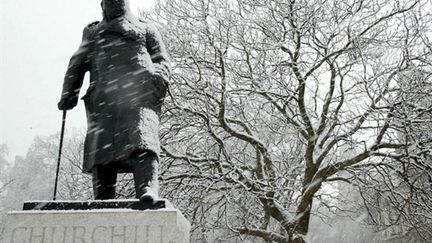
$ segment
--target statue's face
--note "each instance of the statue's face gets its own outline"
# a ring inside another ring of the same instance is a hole
[[[125,0],[102,0],[101,4],[103,12],[103,15],[105,19],[110,20],[119,17],[123,16],[127,11],[128,6],[127,5],[127,1]]]

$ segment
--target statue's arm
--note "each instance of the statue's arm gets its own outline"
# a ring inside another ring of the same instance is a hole
[[[156,74],[160,75],[164,80],[167,84],[170,77],[171,72],[171,68],[167,51],[160,34],[156,27],[150,24],[147,30],[146,41],[147,49],[151,57],[151,59],[154,65],[156,70]]]
[[[63,84],[63,88],[60,101],[58,104],[58,108],[61,110],[66,110],[71,109],[77,105],[78,99],[79,91],[83,83],[84,77],[86,72],[89,71],[90,66],[89,62],[90,42],[90,29],[94,23],[92,23],[86,27],[83,31],[83,36],[82,41],[77,51],[73,55],[70,60],[65,76]]]

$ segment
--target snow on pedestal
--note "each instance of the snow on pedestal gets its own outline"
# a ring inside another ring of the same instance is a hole
[[[114,209],[69,210],[31,211],[10,212],[8,215],[2,242],[7,243],[70,243],[184,243],[189,243],[189,238],[190,224],[177,209],[167,208],[162,209],[150,210]]]

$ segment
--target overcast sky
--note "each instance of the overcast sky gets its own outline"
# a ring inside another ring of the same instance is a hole
[[[80,43],[83,28],[90,22],[101,19],[100,0],[40,0],[36,1],[22,0],[0,0],[0,118],[0,144],[7,144],[9,148],[9,160],[12,161],[16,155],[24,155],[36,135],[50,135],[60,130],[61,122],[61,113],[56,107],[59,100],[64,74],[70,58]],[[68,112],[66,128],[86,126],[84,103],[80,102],[76,108]],[[132,7],[150,8],[153,2],[152,0],[132,0]],[[84,94],[88,82],[87,78],[80,95]]]

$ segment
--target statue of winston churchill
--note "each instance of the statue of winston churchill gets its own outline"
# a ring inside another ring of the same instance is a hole
[[[136,197],[143,201],[158,199],[158,165],[160,149],[158,133],[159,127],[159,119],[162,104],[167,92],[170,70],[170,66],[166,50],[159,33],[153,24],[135,17],[130,11],[127,0],[102,0],[103,20],[89,24],[83,31],[82,43],[71,59],[64,80],[63,89],[58,107],[61,110],[69,110],[77,105],[79,92],[86,72],[90,72],[90,83],[86,94],[82,97],[86,108],[88,127],[84,147],[83,171],[92,174],[95,199],[101,200],[114,198],[117,173],[133,173],[135,185]]]

